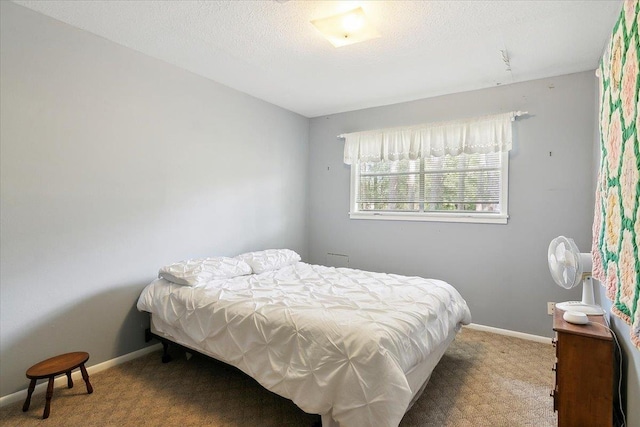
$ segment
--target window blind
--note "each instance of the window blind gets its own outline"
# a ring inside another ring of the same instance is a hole
[[[502,153],[476,154],[453,156],[431,157],[423,159],[374,162],[362,162],[358,164],[356,203],[357,211],[416,212],[488,212],[492,213],[500,212],[500,207],[502,184]]]

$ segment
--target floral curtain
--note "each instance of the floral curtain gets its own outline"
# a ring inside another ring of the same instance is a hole
[[[639,71],[640,57],[640,40],[638,30],[638,17],[640,6],[639,0],[627,0],[613,29],[613,34],[598,69],[600,93],[600,135],[601,161],[597,186],[592,249],[594,263],[593,274],[605,287],[607,297],[613,301],[613,313],[626,321],[631,327],[631,340],[640,350],[640,312],[638,308],[640,295],[640,148],[638,131],[640,127],[640,75]]]

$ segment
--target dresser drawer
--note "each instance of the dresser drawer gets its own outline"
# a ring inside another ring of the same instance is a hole
[[[558,412],[558,427],[613,426],[613,364],[614,358],[612,337],[607,329],[594,323],[603,322],[602,316],[589,316],[592,324],[584,325],[570,325],[562,319],[562,310],[556,309],[554,315],[554,329],[556,337],[554,341],[556,360],[552,368],[555,372],[555,382],[554,389],[551,393],[554,410]]]

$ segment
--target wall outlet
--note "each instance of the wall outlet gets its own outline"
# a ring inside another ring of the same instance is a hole
[[[548,302],[547,305],[547,309],[548,315],[552,315],[554,314],[555,306],[556,303],[554,302]]]

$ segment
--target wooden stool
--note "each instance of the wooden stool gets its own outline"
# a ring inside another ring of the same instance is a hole
[[[90,383],[88,375],[84,364],[89,358],[89,354],[85,352],[72,352],[50,358],[32,366],[26,371],[26,375],[31,381],[28,390],[28,394],[25,402],[23,406],[23,412],[26,412],[29,408],[32,395],[38,379],[48,378],[48,385],[46,395],[46,402],[43,416],[43,420],[49,417],[50,411],[50,405],[53,393],[54,378],[58,375],[65,373],[68,381],[68,388],[74,387],[71,375],[72,370],[79,367],[86,385],[88,394],[93,393],[93,388]]]

